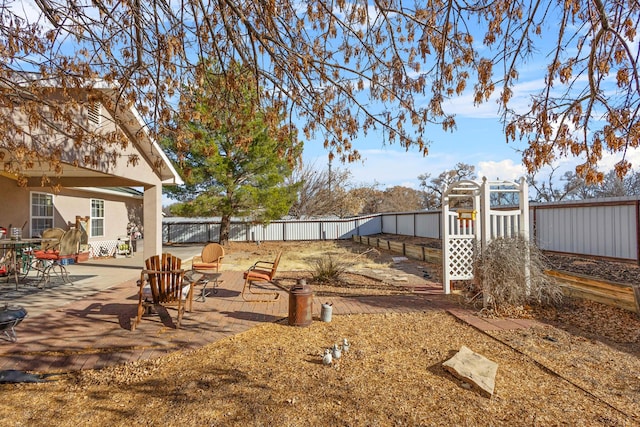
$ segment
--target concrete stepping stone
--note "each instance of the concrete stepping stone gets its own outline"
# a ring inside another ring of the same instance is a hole
[[[443,368],[458,378],[477,387],[484,396],[489,397],[493,395],[495,384],[495,380],[498,364],[473,351],[466,346],[462,346],[459,352],[451,358],[443,363]]]

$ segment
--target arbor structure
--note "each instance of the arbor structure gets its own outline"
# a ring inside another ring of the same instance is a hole
[[[76,1],[34,0],[35,4],[6,0],[0,7],[0,48],[4,60],[0,65],[1,108],[11,112],[0,116],[0,135],[4,156],[12,161],[11,173],[19,175],[35,163],[55,161],[58,148],[33,144],[29,136],[51,126],[63,129],[69,139],[84,143],[92,141],[90,129],[72,125],[63,106],[46,104],[47,80],[71,90],[100,80],[120,92],[117,107],[134,104],[150,124],[152,133],[163,134],[172,121],[177,101],[187,82],[202,80],[206,73],[200,59],[213,58],[226,72],[234,61],[250,65],[254,90],[261,103],[279,104],[300,122],[306,137],[321,133],[330,155],[348,161],[360,158],[353,140],[366,132],[381,131],[384,139],[427,154],[430,128],[437,125],[448,131],[456,127],[455,111],[447,110],[447,100],[470,93],[475,104],[498,101],[507,141],[523,139],[529,144],[522,157],[531,174],[560,156],[578,156],[582,162],[575,171],[590,182],[604,178],[596,169],[604,151],[618,153],[617,173],[623,175],[631,167],[624,154],[640,143],[640,77],[638,71],[637,27],[640,20],[640,5],[637,1],[603,0],[532,0],[461,1],[441,0],[336,1],[314,0],[301,3],[289,0],[248,2],[221,0],[213,2],[186,0],[176,3],[162,1],[114,0]],[[522,108],[514,101],[526,61],[544,69],[544,77]],[[25,136],[11,124],[14,114],[26,114],[33,129]],[[106,141],[116,147],[125,141],[115,136]]]
[[[261,108],[256,101],[255,92],[250,89],[245,67],[237,66],[223,73],[216,66],[211,66],[201,81],[182,96],[177,123],[170,137],[163,140],[163,145],[170,154],[184,178],[185,185],[165,190],[173,197],[183,202],[172,207],[172,213],[183,216],[221,216],[220,243],[225,245],[229,239],[231,216],[245,217],[259,223],[267,223],[286,214],[294,200],[297,184],[285,185],[285,179],[292,173],[302,149],[295,130],[284,123],[286,116],[275,108]]]

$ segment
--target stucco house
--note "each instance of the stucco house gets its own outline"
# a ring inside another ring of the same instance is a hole
[[[88,156],[84,144],[79,147],[63,135],[50,143],[60,145],[62,174],[52,174],[49,165],[37,163],[23,171],[27,186],[18,186],[18,178],[7,166],[14,154],[6,141],[0,141],[0,150],[5,167],[0,169],[0,226],[21,228],[24,237],[38,237],[43,229],[51,227],[81,227],[86,229],[88,247],[97,255],[106,251],[112,254],[119,237],[126,235],[131,224],[144,234],[143,244],[136,247],[146,257],[162,252],[162,185],[181,185],[182,180],[161,148],[151,137],[145,124],[135,108],[116,108],[118,93],[116,89],[101,82],[95,82],[90,88],[60,91],[52,96],[76,96],[78,100],[78,120],[99,134],[120,130],[130,142],[124,147],[118,147],[119,155],[97,162],[77,161],[82,156]],[[49,175],[51,181],[42,186],[42,175]],[[93,149],[100,146],[100,141],[93,141]],[[127,160],[133,157],[138,160],[133,164]]]

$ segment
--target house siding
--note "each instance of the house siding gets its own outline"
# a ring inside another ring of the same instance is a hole
[[[76,216],[84,217],[91,215],[91,199],[105,200],[105,236],[89,237],[89,245],[93,242],[114,241],[120,236],[127,234],[127,225],[131,222],[137,224],[141,229],[143,221],[143,203],[142,196],[123,195],[107,192],[64,188],[57,194],[42,189],[24,188],[17,187],[15,181],[4,177],[0,177],[0,194],[4,194],[8,200],[4,203],[0,203],[0,226],[7,227],[11,224],[20,227],[27,222],[23,229],[23,236],[36,237],[32,236],[30,220],[31,193],[39,193],[52,194],[54,199],[54,227],[59,227],[66,230],[76,225]]]

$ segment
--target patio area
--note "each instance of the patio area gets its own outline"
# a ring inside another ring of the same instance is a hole
[[[216,294],[210,294],[204,302],[194,299],[193,311],[185,313],[180,330],[174,328],[175,310],[168,309],[169,318],[165,315],[144,317],[134,332],[129,329],[137,307],[137,281],[143,262],[142,255],[139,251],[129,258],[113,258],[97,260],[66,266],[74,284],[53,283],[50,287],[39,289],[32,285],[21,285],[16,292],[14,282],[0,283],[0,304],[20,305],[28,311],[28,316],[16,327],[17,341],[0,340],[0,370],[13,369],[37,372],[62,372],[83,369],[98,369],[105,366],[159,357],[175,351],[197,348],[241,332],[265,322],[288,321],[288,292],[278,290],[283,295],[274,303],[245,302],[241,297],[243,282],[242,271],[223,270],[221,279],[223,283]],[[531,321],[486,321],[459,307],[446,303],[440,286],[425,287],[418,293],[408,295],[313,298],[313,321],[320,321],[321,303],[332,302],[334,315],[363,313],[407,312],[445,309],[461,319],[482,329],[508,329],[528,327]],[[200,252],[201,245],[164,248],[183,259],[183,267],[188,268],[192,257]],[[200,294],[201,285],[196,285],[195,296]]]

